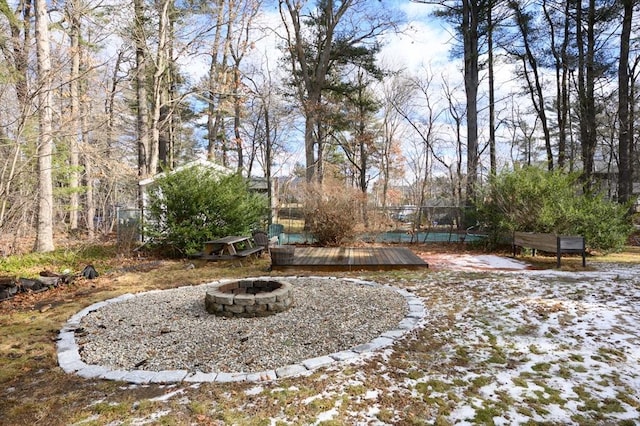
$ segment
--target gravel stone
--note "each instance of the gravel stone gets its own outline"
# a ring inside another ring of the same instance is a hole
[[[308,278],[290,278],[282,278],[292,285],[294,305],[286,311],[267,317],[245,318],[220,317],[206,312],[204,299],[212,284],[146,293],[105,303],[87,313],[81,320],[82,334],[76,338],[83,362],[116,370],[137,370],[136,377],[126,377],[141,382],[149,381],[153,378],[141,372],[146,371],[184,370],[190,373],[185,380],[208,373],[249,373],[276,371],[279,376],[291,374],[291,369],[282,367],[295,365],[297,369],[304,368],[301,364],[306,360],[343,352],[367,344],[387,331],[402,328],[409,309],[405,296],[391,287],[359,283],[344,279]],[[216,381],[237,377],[233,374],[228,377],[214,376]]]

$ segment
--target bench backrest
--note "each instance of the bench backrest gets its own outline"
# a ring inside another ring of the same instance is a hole
[[[521,247],[536,248],[534,249],[550,252],[556,252],[558,248],[558,243],[559,241],[561,251],[580,251],[584,250],[584,237],[580,236],[558,236],[554,234],[546,233],[515,232],[513,244]]]
[[[524,247],[533,248],[544,251],[551,252],[556,252],[557,248],[557,240],[555,234],[538,233],[516,232],[514,234],[514,245]]]

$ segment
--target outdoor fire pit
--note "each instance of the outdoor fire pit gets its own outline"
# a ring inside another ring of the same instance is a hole
[[[205,293],[205,307],[208,312],[219,316],[236,317],[253,317],[273,315],[288,309],[293,305],[293,293],[291,285],[285,281],[260,279],[258,280],[247,279],[230,282],[219,283]]]

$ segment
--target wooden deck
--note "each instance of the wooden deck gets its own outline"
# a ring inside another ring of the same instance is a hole
[[[295,255],[290,263],[284,264],[272,265],[272,270],[297,270],[336,271],[414,269],[427,268],[428,264],[406,247],[386,247],[356,248],[338,247],[334,248],[316,247],[296,247]]]

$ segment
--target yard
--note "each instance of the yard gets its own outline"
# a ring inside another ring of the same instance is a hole
[[[100,425],[111,424],[223,425],[320,424],[329,425],[408,424],[635,424],[640,417],[640,258],[637,253],[589,259],[586,271],[580,267],[578,258],[564,262],[562,270],[552,270],[556,258],[537,259],[533,267],[526,269],[510,260],[471,252],[461,253],[440,247],[412,247],[433,266],[427,271],[398,271],[379,273],[339,273],[408,289],[423,300],[427,312],[423,325],[390,348],[351,362],[337,363],[304,376],[261,383],[220,383],[145,385],[86,379],[64,373],[57,365],[55,342],[58,331],[69,317],[90,304],[126,293],[169,288],[212,281],[224,277],[265,276],[268,259],[241,268],[201,262],[190,268],[186,262],[124,259],[100,266],[101,276],[37,294],[25,294],[0,304],[0,424]]]

